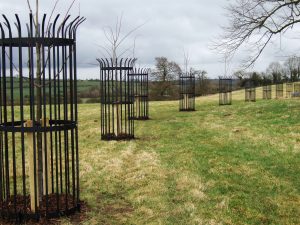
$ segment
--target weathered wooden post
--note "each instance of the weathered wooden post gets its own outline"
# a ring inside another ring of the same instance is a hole
[[[28,152],[29,174],[30,186],[30,203],[31,211],[35,213],[37,208],[39,207],[39,201],[37,200],[39,195],[39,191],[37,187],[38,186],[37,171],[38,160],[37,155],[36,146],[35,142],[36,142],[34,133],[32,132],[27,132],[26,140],[27,144]],[[25,122],[25,127],[32,128],[33,128],[33,120],[29,120]]]
[[[52,182],[51,184],[52,175],[50,166],[51,162],[51,148],[50,150],[51,145],[50,140],[50,136],[49,132],[45,132],[42,138],[43,138],[43,180],[44,184],[43,187],[44,191],[43,194],[45,195],[50,193],[52,189]],[[41,125],[41,127],[48,128],[46,127],[50,127],[49,119],[47,117],[46,119],[42,118],[40,121]]]

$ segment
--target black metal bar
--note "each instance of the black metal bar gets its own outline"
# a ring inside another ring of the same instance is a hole
[[[56,210],[59,211],[60,211],[60,207],[59,194],[60,193],[59,188],[59,164],[58,149],[59,145],[57,139],[58,141],[58,131],[55,131],[55,138],[54,136],[55,144],[55,171],[56,189],[55,187],[56,193]],[[58,114],[57,112],[58,104],[57,97],[58,99],[57,86],[58,79],[57,81],[57,76],[59,72],[59,69],[57,69],[57,58],[56,47],[53,47],[53,69],[54,75],[53,73],[54,95],[54,120],[57,121],[58,119]],[[52,28],[53,28],[52,33],[52,34],[55,38],[56,32],[56,24],[59,17],[59,14],[55,19]]]
[[[13,49],[11,44],[10,43],[7,47],[9,48],[8,58],[9,62],[10,86],[10,98],[11,116],[11,120],[13,127],[14,125],[15,118],[14,107],[14,88],[13,63]],[[13,198],[14,212],[18,211],[17,210],[16,200],[17,188],[16,169],[16,153],[15,142],[16,144],[15,137],[15,132],[12,132],[12,150],[13,174]],[[12,33],[9,21],[5,15],[3,15],[4,19],[5,19],[10,39],[12,38]]]
[[[77,95],[77,93],[74,93],[73,70],[73,49],[71,45],[69,48],[69,62],[70,86],[70,112],[71,118],[69,118],[73,121],[75,119],[74,116],[74,105],[73,96]],[[72,172],[71,170],[72,176],[72,188],[73,202],[75,202],[76,195],[75,188],[75,152],[74,130],[72,130],[71,133],[71,148],[72,168]],[[69,34],[70,36],[72,35],[70,34]]]
[[[49,102],[49,113],[50,117],[49,120],[51,121],[53,120],[53,116],[52,97],[52,82],[50,82],[50,81],[54,80],[52,78],[52,71],[51,64],[52,60],[51,55],[51,47],[48,47],[48,57],[47,55],[48,62],[48,66],[47,64],[48,69],[49,79],[49,84],[48,88],[49,92],[48,94]],[[50,167],[51,173],[51,194],[55,193],[54,192],[54,154],[53,147],[54,149],[53,140],[53,132],[51,129],[50,134],[50,154],[51,160],[50,158],[51,169]],[[48,37],[50,37],[51,33],[49,28],[48,31]],[[52,129],[52,124],[50,126]]]
[[[3,134],[4,133],[0,132],[0,167],[0,189],[1,187],[0,194],[0,200],[1,208],[4,208],[3,201],[4,203],[3,198],[5,195],[5,188],[4,183],[5,185],[4,176],[4,165],[3,152],[4,148],[3,143]],[[3,102],[3,98],[2,94],[3,90],[2,85],[2,70],[0,69],[0,114],[2,115],[3,113],[3,106],[2,108]],[[2,54],[0,54],[0,68],[1,68],[5,67],[2,64]],[[1,39],[3,36],[3,31],[1,23],[0,24],[0,31]],[[2,117],[1,115],[0,119],[0,123],[3,123]],[[3,54],[3,49],[1,49],[1,50]]]

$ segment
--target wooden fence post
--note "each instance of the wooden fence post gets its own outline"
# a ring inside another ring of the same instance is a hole
[[[139,118],[140,116],[140,96],[135,96],[136,111],[136,117]]]
[[[187,110],[189,105],[188,102],[189,98],[188,94],[184,94],[184,109]]]
[[[114,103],[114,112],[115,110],[114,117],[114,124],[115,128],[114,129],[115,131],[115,135],[118,136],[121,134],[121,122],[122,124],[121,117],[121,111],[120,107],[121,105],[120,103],[116,103],[115,105]]]
[[[51,158],[50,144],[50,140],[49,135],[50,134],[46,133],[46,140],[43,141],[43,177],[44,185],[43,184],[44,191],[44,195],[49,194],[50,191],[51,193],[52,187],[51,177],[50,162]],[[49,125],[49,120],[47,117],[46,119],[42,118],[40,122],[42,127],[48,127]],[[45,162],[45,156],[44,154],[47,154],[47,162]],[[48,192],[47,194],[46,188],[46,184],[47,183],[48,188]],[[44,134],[43,136],[43,140],[45,138]],[[46,176],[47,178],[49,180],[46,180]],[[46,170],[47,167],[47,172]]]
[[[27,132],[26,140],[28,149],[29,172],[30,188],[30,195],[31,207],[31,211],[35,213],[35,212],[36,207],[39,207],[39,201],[38,197],[39,195],[38,190],[37,186],[38,187],[37,169],[38,164],[37,153],[36,149],[34,145],[34,137],[33,132]],[[25,127],[33,127],[33,122],[32,120],[28,120],[25,124]],[[34,162],[34,154],[36,158],[36,162]],[[36,181],[36,187],[35,184],[35,179]],[[33,168],[36,167],[36,170]],[[34,152],[35,150],[35,154]]]

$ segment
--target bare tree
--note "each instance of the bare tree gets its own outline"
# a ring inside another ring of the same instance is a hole
[[[123,21],[123,14],[118,18],[117,16],[117,21],[114,27],[108,26],[103,28],[103,32],[105,36],[107,43],[104,45],[98,45],[101,49],[102,56],[105,58],[111,58],[112,62],[112,67],[114,67],[114,72],[113,74],[115,83],[120,81],[119,76],[127,76],[119,72],[117,68],[117,63],[118,63],[117,59],[122,57],[129,52],[133,55],[134,59],[136,40],[136,36],[134,39],[133,45],[127,48],[123,48],[124,43],[129,37],[131,35],[137,30],[145,24],[142,24],[135,27],[128,32],[123,35],[122,31]],[[116,100],[116,104],[113,105],[116,115],[114,118],[116,126],[117,124],[116,131],[116,136],[120,135],[122,130],[122,120],[125,120],[122,116],[122,105],[121,96],[117,95]],[[122,89],[118,85],[114,85],[114,92],[117,93]],[[101,59],[97,59],[98,62],[101,63]]]
[[[193,75],[197,78],[197,87],[198,85],[197,90],[198,88],[197,93],[201,96],[208,94],[210,83],[207,75],[207,71],[205,70],[197,70],[193,68],[190,68],[190,73]]]
[[[266,71],[267,75],[271,76],[274,83],[278,82],[278,81],[282,80],[283,69],[280,63],[278,62],[272,62],[268,67]]]
[[[299,78],[300,61],[300,57],[294,56],[288,58],[287,59],[284,63],[284,69],[286,73],[285,72],[286,79],[290,80],[291,81],[297,81]]]
[[[283,33],[289,29],[293,28],[293,26],[300,22],[300,0],[235,0],[234,3],[230,3],[227,8],[227,15],[229,19],[229,25],[224,28],[224,33],[216,45],[217,49],[222,51],[220,52],[230,59],[232,58],[239,48],[243,46],[251,48],[252,54],[244,62],[244,69],[254,64],[271,40],[275,35]]]
[[[44,68],[42,68],[42,54],[41,50],[43,46],[37,41],[35,48],[36,58],[36,76],[35,80],[36,98],[36,122],[40,122],[42,119],[46,120],[46,118],[42,118],[42,101],[41,103],[42,95],[42,77],[44,72]],[[42,139],[42,135],[39,131],[37,134],[37,156],[38,166],[37,164],[38,172],[38,200],[41,204],[42,201],[44,187],[43,189],[43,152]],[[33,20],[34,24],[35,32],[35,37],[40,39],[41,35],[40,31],[39,8],[39,0],[35,0],[35,15]],[[59,1],[60,0],[56,0],[56,1],[51,13],[48,24],[47,29],[48,31],[50,28],[50,21],[56,7]],[[32,7],[30,1],[28,0],[27,1],[28,8],[30,13],[33,13]],[[73,5],[76,0],[73,0],[65,16],[65,20],[69,12]],[[64,65],[63,64],[61,69],[56,76],[61,73]],[[61,24],[59,28],[60,30],[62,25]],[[45,60],[48,61],[49,59]]]
[[[161,97],[165,95],[166,95],[172,84],[172,81],[176,80],[178,78],[182,71],[179,65],[175,62],[171,62],[165,57],[159,57],[155,58],[156,62],[155,67],[156,67],[154,71],[153,70],[152,75],[153,79],[159,83],[159,89],[160,95]]]
[[[127,48],[122,48],[125,41],[137,30],[142,27],[145,23],[142,24],[135,27],[127,32],[123,35],[122,34],[123,18],[123,14],[120,15],[122,16],[118,17],[117,16],[117,21],[114,27],[110,26],[107,26],[103,28],[103,32],[105,36],[107,43],[104,45],[97,45],[103,50],[100,50],[104,58],[110,58],[114,61],[112,62],[115,63],[117,58],[119,58],[123,56],[128,52],[132,53],[133,57],[135,53],[136,37],[134,39],[133,45]]]
[[[187,73],[189,72],[189,67],[188,69],[189,65],[190,57],[189,56],[189,52],[184,49],[183,48],[184,63],[184,72]]]

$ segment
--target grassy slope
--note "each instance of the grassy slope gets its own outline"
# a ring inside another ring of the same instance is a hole
[[[234,93],[232,106],[218,107],[218,95],[197,99],[197,112],[179,113],[177,102],[151,102],[151,120],[144,122],[140,121],[136,123],[136,132],[137,140],[129,142],[106,142],[100,140],[99,105],[80,105],[80,139],[82,199],[88,202],[91,209],[84,224],[300,224],[300,165],[300,100],[283,100],[259,101],[255,103],[243,103],[243,91]]]

